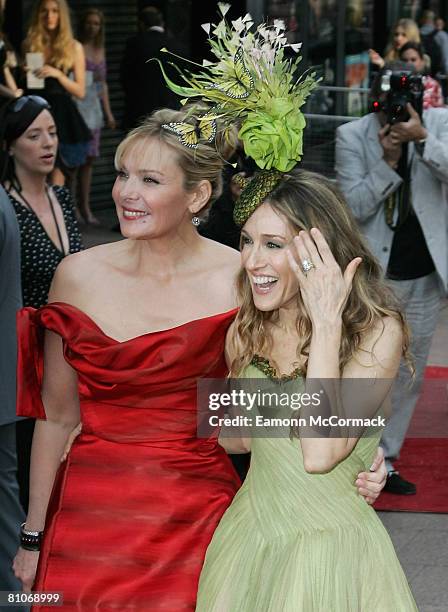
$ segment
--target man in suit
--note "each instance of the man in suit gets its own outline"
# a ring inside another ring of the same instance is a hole
[[[15,438],[16,408],[16,312],[21,306],[20,263],[20,239],[16,216],[5,190],[0,185],[0,358],[0,527],[0,590],[7,591],[22,590],[21,584],[15,577],[12,570],[12,564],[19,545],[20,524],[25,520],[19,500],[19,492],[16,475],[17,467]],[[29,608],[20,606],[21,611]]]
[[[165,33],[163,18],[159,10],[149,5],[141,11],[139,17],[139,26],[140,32],[127,40],[121,67],[121,82],[125,97],[125,112],[122,126],[126,129],[131,129],[140,123],[143,118],[155,110],[163,107],[178,108],[179,104],[177,96],[168,89],[164,81],[160,67],[155,61],[147,62],[152,58],[158,58],[165,62],[168,56],[159,51],[165,47],[171,51],[175,50],[173,40]]]
[[[417,488],[395,471],[392,462],[398,457],[418,398],[433,335],[436,326],[441,296],[445,295],[448,287],[448,110],[444,108],[430,108],[423,112],[422,120],[412,107],[408,105],[409,119],[389,126],[384,111],[372,113],[338,128],[336,138],[336,171],[339,184],[374,254],[382,266],[392,288],[402,304],[411,332],[410,351],[414,359],[415,377],[412,381],[409,369],[402,363],[392,394],[392,415],[386,427],[382,440],[389,476],[384,490],[399,494],[414,494]],[[385,66],[373,84],[372,97],[382,102],[388,94],[381,92],[382,77],[386,69],[398,70],[409,69],[408,65],[401,64]]]

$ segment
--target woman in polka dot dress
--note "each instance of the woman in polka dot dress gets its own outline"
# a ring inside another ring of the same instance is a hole
[[[2,169],[2,181],[17,215],[21,238],[21,269],[23,305],[37,308],[47,303],[48,294],[55,270],[64,257],[82,249],[81,237],[75,217],[73,203],[69,190],[64,187],[47,185],[47,177],[53,170],[57,152],[58,140],[55,123],[47,101],[36,96],[24,96],[4,107],[0,121],[2,147],[6,156]],[[26,509],[28,502],[29,461],[34,420],[28,419],[17,423],[18,476],[22,503]]]

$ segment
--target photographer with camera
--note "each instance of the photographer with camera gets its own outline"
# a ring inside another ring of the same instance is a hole
[[[412,335],[410,351],[414,358],[415,376],[402,364],[394,386],[392,398],[392,415],[386,427],[382,440],[389,476],[384,490],[398,494],[414,494],[417,488],[395,471],[392,463],[399,455],[419,394],[432,338],[437,322],[440,300],[446,293],[448,285],[448,108],[430,108],[423,111],[423,85],[421,76],[410,72],[408,64],[397,62],[384,66],[372,85],[372,112],[360,119],[340,126],[336,135],[336,171],[339,184],[373,252],[382,266],[391,287],[402,303]]]

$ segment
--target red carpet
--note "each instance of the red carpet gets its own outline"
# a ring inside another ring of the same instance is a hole
[[[417,488],[417,495],[405,496],[382,493],[374,507],[378,510],[418,512],[448,513],[448,368],[433,366],[426,368],[424,385],[408,432],[408,436],[402,449],[400,460],[394,464],[406,479],[416,484]]]

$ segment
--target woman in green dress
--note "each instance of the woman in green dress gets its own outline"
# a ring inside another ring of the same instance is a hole
[[[221,521],[208,548],[200,580],[197,612],[407,612],[418,610],[388,534],[371,506],[356,492],[356,474],[370,467],[381,430],[341,430],[335,435],[304,435],[300,426],[281,438],[257,430],[251,438],[240,441],[253,454],[248,476]],[[372,417],[386,407],[388,393],[402,356],[406,356],[408,336],[405,322],[381,278],[380,268],[370,254],[341,195],[328,180],[317,174],[295,169],[283,176],[262,204],[255,202],[244,213],[241,241],[242,267],[238,282],[241,308],[226,337],[227,362],[233,377],[298,379],[296,385],[345,379],[365,380],[361,415]],[[339,396],[346,413],[350,410],[347,397]],[[313,413],[302,407],[299,415],[307,417]],[[334,408],[335,396],[328,395],[330,408]]]
[[[301,158],[306,119],[300,109],[318,82],[310,71],[297,78],[300,44],[289,45],[283,21],[259,25],[255,32],[250,14],[229,23],[225,15],[230,5],[218,3],[222,18],[219,24],[205,24],[215,61],[180,72],[184,82],[179,85],[165,77],[170,88],[188,101],[201,101],[189,111],[196,126],[178,122],[165,125],[184,145],[194,148],[202,140],[213,143],[217,117],[232,130],[236,123],[245,152],[260,169],[251,180],[240,177],[242,190],[234,210],[234,221],[241,226],[242,269],[238,281],[240,309],[226,339],[226,356],[232,378],[243,388],[272,383],[278,373],[292,380],[294,392],[304,387],[313,394],[324,390],[320,416],[381,417],[387,406],[388,394],[402,356],[407,356],[408,330],[393,297],[382,281],[380,267],[369,252],[342,197],[325,177],[296,169]],[[222,438],[223,446],[229,451],[252,449],[252,460],[247,479],[226,511],[209,545],[199,585],[197,612],[409,612],[417,609],[391,542],[373,509],[357,491],[358,473],[369,471],[380,436],[380,429],[332,426],[316,429],[293,424],[280,436],[255,418],[267,413],[262,405],[254,417],[257,427],[252,437]],[[304,402],[298,413],[308,423],[317,415]],[[203,416],[213,427],[206,409]]]

